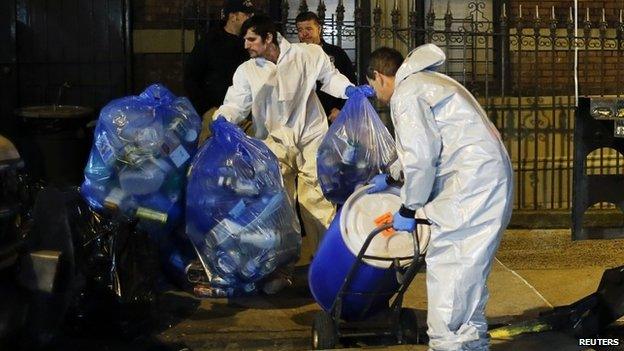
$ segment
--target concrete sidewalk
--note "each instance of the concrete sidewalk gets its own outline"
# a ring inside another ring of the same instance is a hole
[[[303,350],[310,349],[311,326],[314,314],[319,308],[309,293],[304,269],[298,269],[295,286],[274,296],[258,296],[235,299],[197,299],[186,293],[177,291],[167,292],[162,298],[157,331],[129,345],[108,340],[102,349],[114,350]],[[491,325],[500,325],[529,319],[552,307],[569,304],[595,291],[604,269],[624,264],[624,240],[571,242],[569,230],[507,230],[501,245],[489,280],[490,296],[487,313]],[[510,340],[492,340],[492,350],[559,350],[591,350],[578,344],[577,340],[562,333],[548,332],[521,336]],[[426,300],[425,275],[423,271],[417,275],[406,296],[405,305],[416,309],[423,327],[426,317]],[[350,345],[376,350],[427,350],[426,345],[383,346],[384,341],[369,341],[368,344]],[[624,338],[624,327],[615,326],[610,337]]]

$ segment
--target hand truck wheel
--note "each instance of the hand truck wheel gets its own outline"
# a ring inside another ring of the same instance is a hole
[[[316,314],[314,318],[312,329],[312,345],[313,349],[332,349],[335,347],[337,340],[337,335],[334,323],[332,318],[326,311],[321,311]]]

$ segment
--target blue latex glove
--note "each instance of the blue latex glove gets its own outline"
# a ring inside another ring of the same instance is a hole
[[[375,93],[374,89],[369,85],[365,85],[355,86],[352,85],[347,87],[345,91],[345,95],[349,98],[351,98],[358,94],[360,94],[366,97],[372,97],[376,94]]]
[[[383,173],[375,176],[370,180],[369,184],[373,185],[374,186],[367,191],[370,194],[380,192],[386,190],[389,186],[388,182],[387,181],[388,175]]]
[[[415,230],[416,226],[416,222],[415,218],[405,217],[400,214],[400,212],[396,212],[393,217],[393,228],[398,231],[401,231],[412,232]]]

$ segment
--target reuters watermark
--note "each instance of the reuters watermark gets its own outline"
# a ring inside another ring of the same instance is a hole
[[[620,340],[616,338],[583,338],[578,340],[578,345],[581,346],[619,346],[620,344]]]

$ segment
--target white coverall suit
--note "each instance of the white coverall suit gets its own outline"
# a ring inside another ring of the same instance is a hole
[[[435,45],[427,44],[412,50],[395,75],[395,90],[390,102],[392,119],[395,128],[397,152],[404,174],[405,183],[402,189],[402,199],[405,206],[413,210],[423,208],[427,218],[432,222],[431,239],[426,256],[427,273],[429,347],[433,350],[488,350],[488,343],[485,307],[488,297],[486,281],[503,232],[511,216],[513,191],[512,168],[508,155],[497,131],[478,102],[464,87],[450,77],[429,70],[444,63],[445,53]]]
[[[276,64],[264,58],[253,58],[240,65],[233,76],[233,85],[229,87],[222,106],[214,113],[213,118],[221,115],[233,123],[240,123],[251,112],[257,138],[263,140],[279,160],[285,188],[293,204],[299,202],[303,224],[307,236],[304,242],[304,251],[313,252],[335,214],[335,206],[325,199],[318,181],[316,159],[318,147],[328,129],[328,122],[321,104],[315,92],[317,81],[321,81],[323,91],[335,97],[346,98],[345,91],[352,83],[335,68],[320,46],[300,43],[292,44],[278,34],[280,53]]]

